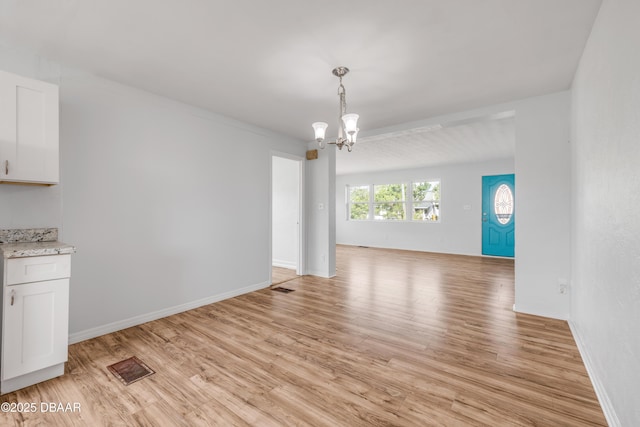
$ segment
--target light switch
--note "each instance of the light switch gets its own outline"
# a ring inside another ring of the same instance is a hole
[[[463,206],[463,209],[467,211],[471,210],[471,205],[467,204]]]

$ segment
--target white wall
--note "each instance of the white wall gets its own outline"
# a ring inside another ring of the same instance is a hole
[[[640,422],[640,218],[640,54],[639,44],[640,38],[640,3],[636,0],[605,0],[599,13],[573,83],[572,154],[574,165],[573,188],[573,308],[571,324],[610,425],[615,426],[639,426]]]
[[[336,220],[337,240],[338,244],[357,245],[469,255],[481,255],[482,176],[514,173],[514,162],[511,158],[483,162],[404,170],[338,176],[336,180]],[[349,221],[345,197],[345,186],[407,182],[425,180],[441,180],[441,219],[439,223],[433,223],[381,221]]]
[[[272,164],[272,262],[273,266],[296,269],[298,258],[298,233],[300,209],[299,203],[300,189],[300,161],[274,156]]]
[[[122,322],[152,313],[164,314],[176,307],[217,299],[266,286],[270,276],[270,185],[271,149],[302,155],[305,145],[188,106],[91,76],[63,74],[61,123],[63,196],[65,239],[77,245],[72,281],[70,329],[73,334]]]
[[[571,188],[570,133],[570,92],[532,98],[518,104],[516,112],[516,152],[515,156],[517,217],[516,221],[515,302],[516,311],[564,319],[568,319],[570,314],[570,293],[559,294],[559,281],[570,281],[570,244]]]
[[[46,65],[46,71],[57,68],[61,108],[61,185],[49,188],[0,186],[0,227],[60,226],[62,239],[77,246],[78,252],[73,256],[70,298],[70,337],[73,342],[269,285],[271,265],[271,195],[270,181],[272,151],[304,156],[305,145],[297,141],[164,98],[67,68]],[[38,77],[44,60],[11,50],[1,65],[6,70]]]
[[[322,150],[318,149],[318,159],[306,162],[305,180],[307,193],[306,197],[307,237],[307,263],[306,274],[324,277],[333,277],[336,273],[336,262],[335,245],[336,241],[335,174],[335,161],[337,153],[334,145],[330,145]],[[317,149],[317,143],[308,143],[308,149]]]

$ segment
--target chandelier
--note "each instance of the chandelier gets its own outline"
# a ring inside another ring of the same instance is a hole
[[[325,134],[328,124],[324,122],[316,122],[312,124],[315,134],[315,138],[321,149],[325,148],[326,144],[335,144],[341,150],[345,145],[350,153],[358,135],[357,121],[360,115],[354,113],[346,114],[346,92],[342,82],[342,77],[346,75],[350,70],[346,67],[337,67],[331,72],[340,79],[340,83],[338,89],[338,93],[340,101],[338,123],[338,138],[334,141],[325,142]]]

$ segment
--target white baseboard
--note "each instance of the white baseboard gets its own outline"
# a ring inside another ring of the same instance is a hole
[[[69,345],[107,334],[155,320],[210,304],[237,296],[266,288],[270,286],[270,282],[263,282],[258,284],[219,294],[194,301],[133,317],[93,328],[78,332],[69,335]]]
[[[605,417],[610,427],[620,427],[621,425],[604,387],[594,372],[592,360],[585,344],[577,328],[571,320],[568,323],[573,336],[576,343],[584,364]]]
[[[520,313],[550,318],[568,321],[569,319],[569,315],[565,313],[566,314],[561,314],[549,311],[539,310],[532,309],[521,305],[516,306],[514,303],[513,307],[513,311]]]
[[[288,261],[282,260],[278,260],[274,259],[273,261],[272,259],[272,266],[296,270],[297,266],[295,262]]]
[[[336,274],[331,275],[327,275],[327,273],[326,271],[314,270],[308,270],[306,273],[306,275],[317,276],[317,277],[328,278],[332,278],[336,276]]]

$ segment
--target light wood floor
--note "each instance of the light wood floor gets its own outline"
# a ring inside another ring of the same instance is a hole
[[[298,277],[296,273],[296,270],[273,266],[272,269],[272,286],[276,286],[289,281]]]
[[[566,322],[513,313],[514,276],[512,260],[348,247],[338,247],[338,276],[333,279],[302,277],[286,282],[295,292],[284,294],[266,289],[70,346],[66,376],[0,397],[1,402],[80,402],[81,413],[0,414],[0,425],[159,426],[239,425],[264,426],[300,425],[331,426],[399,425],[404,426],[576,426],[607,425]],[[158,373],[129,386],[123,386],[105,367],[135,354]]]

